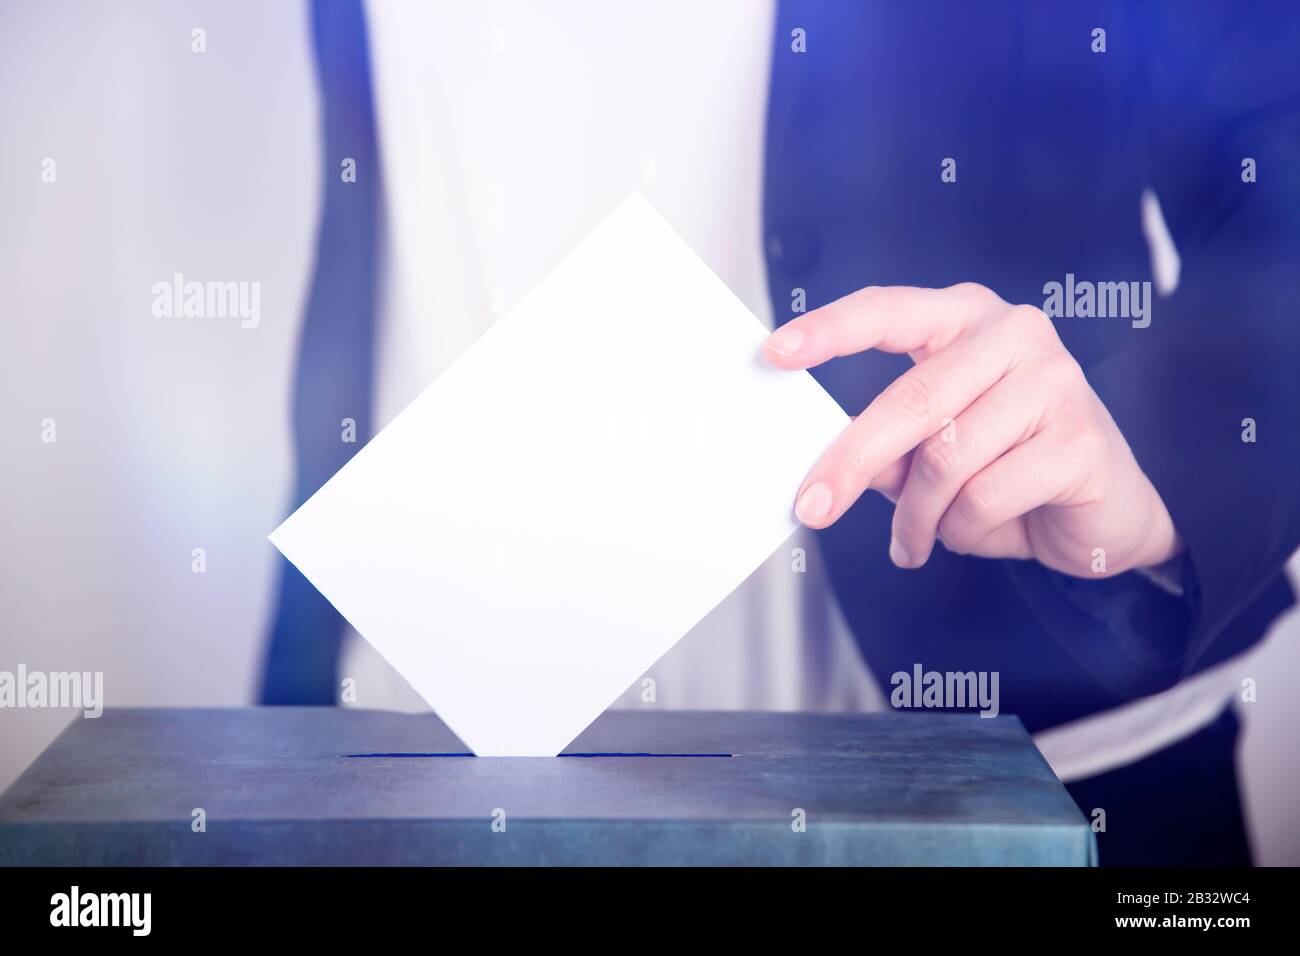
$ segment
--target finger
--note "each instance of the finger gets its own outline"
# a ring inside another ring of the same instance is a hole
[[[938,533],[946,548],[957,553],[982,553],[981,543],[1003,525],[1066,496],[1072,486],[1074,468],[1060,441],[1046,431],[1013,448],[967,481],[939,522]]]
[[[1016,361],[1022,341],[1018,322],[992,322],[927,359],[897,378],[857,417],[811,470],[796,500],[796,515],[807,526],[820,529],[839,519],[868,486],[872,479],[943,426],[944,420],[955,417],[1003,377]]]
[[[1035,556],[1027,531],[1026,518],[1022,516],[1007,522],[996,529],[979,542],[972,554],[980,557],[991,558],[1006,558],[1026,560]]]
[[[973,402],[962,414],[921,443],[912,454],[910,467],[893,516],[890,555],[898,567],[920,567],[927,561],[935,543],[939,522],[967,481],[1011,449],[1031,437],[1041,421],[1048,400],[1032,379],[1032,372],[1015,370]]]
[[[871,479],[868,488],[879,492],[892,502],[896,502],[902,492],[907,478],[911,457],[910,453],[885,468],[882,472]]]
[[[904,456],[890,465],[883,471],[872,479],[868,489],[878,491],[892,503],[897,501],[906,480],[911,454]],[[850,416],[851,420],[855,420],[857,416]]]
[[[942,289],[933,289],[898,286],[865,288],[790,321],[771,334],[764,344],[764,352],[775,366],[788,369],[806,369],[836,357],[876,348],[893,353],[935,351],[951,342],[966,328],[1005,304],[992,291],[971,282]]]

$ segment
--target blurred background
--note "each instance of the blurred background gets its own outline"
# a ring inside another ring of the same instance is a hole
[[[291,386],[322,204],[321,123],[307,5],[296,2],[95,3],[61,0],[0,5],[0,302],[0,420],[5,438],[0,497],[0,670],[103,671],[107,706],[235,706],[255,703],[274,609],[278,555],[265,537],[292,508]],[[370,28],[388,214],[374,424],[380,428],[633,188],[643,190],[756,315],[770,321],[760,242],[761,153],[772,11],[767,3],[576,4],[560,23],[527,4],[373,4]],[[779,553],[654,669],[658,706],[873,709],[882,703],[821,586],[816,566],[792,576],[789,551]],[[1258,701],[1239,707],[1245,730],[1241,759],[1251,838],[1259,864],[1300,863],[1298,696],[1300,616],[1292,609],[1264,644],[1234,666],[1257,682]],[[253,329],[234,319],[155,318],[152,286],[179,273],[193,279],[261,283],[261,320]],[[0,789],[8,785],[79,711],[0,710]],[[399,678],[361,642],[349,640],[342,672],[357,679],[357,706],[424,708]],[[703,97],[712,122],[685,128],[673,103]],[[421,224],[440,210],[455,224],[430,239]],[[407,110],[432,118],[411,133],[394,122]],[[719,161],[739,149],[754,157],[747,167]],[[57,442],[41,441],[44,420],[56,421]],[[205,549],[206,571],[193,572],[193,549]],[[621,705],[645,706],[635,686]],[[660,68],[664,49],[672,49],[673,71]]]

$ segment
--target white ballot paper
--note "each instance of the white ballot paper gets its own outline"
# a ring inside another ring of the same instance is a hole
[[[760,353],[767,330],[648,203],[634,193],[269,538],[477,755],[556,755],[794,532],[793,500],[808,470],[848,423],[848,417],[809,374],[770,368]]]

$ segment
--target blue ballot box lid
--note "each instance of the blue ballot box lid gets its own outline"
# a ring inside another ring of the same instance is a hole
[[[240,708],[236,709],[122,709],[75,721],[0,798],[0,863],[28,865],[664,864],[1091,865],[1097,857],[1092,829],[1015,717],[942,714],[834,714],[608,711],[557,758],[473,757],[437,717],[343,708]]]

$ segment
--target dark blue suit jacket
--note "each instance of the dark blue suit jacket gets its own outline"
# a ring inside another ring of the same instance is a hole
[[[1136,330],[1126,319],[1058,318],[1057,327],[1167,504],[1187,547],[1184,597],[1171,597],[1134,572],[1105,580],[1076,580],[1029,563],[957,557],[940,549],[922,571],[897,571],[887,557],[892,506],[870,493],[820,538],[837,596],[870,665],[882,681],[921,662],[927,670],[999,670],[1003,707],[1037,730],[1162,689],[1250,646],[1293,599],[1281,568],[1300,540],[1297,482],[1300,467],[1300,5],[1292,3],[1064,3],[1005,0],[975,3],[916,0],[905,3],[782,3],[776,29],[766,157],[765,236],[771,292],[779,320],[789,317],[794,288],[803,288],[810,309],[866,285],[983,283],[1011,302],[1044,303],[1043,285],[1071,274],[1092,281],[1151,280],[1150,254],[1140,228],[1139,201],[1144,187],[1156,191],[1183,263],[1177,293],[1154,302],[1150,327]],[[873,353],[834,361],[814,374],[854,414],[909,364],[906,358]],[[943,159],[957,160],[957,182],[941,182]],[[1241,180],[1245,157],[1256,160],[1258,182]],[[1106,29],[1106,53],[1091,51],[1095,27]],[[1245,418],[1257,421],[1257,442],[1241,441]],[[807,53],[791,49],[794,29],[805,30]]]

